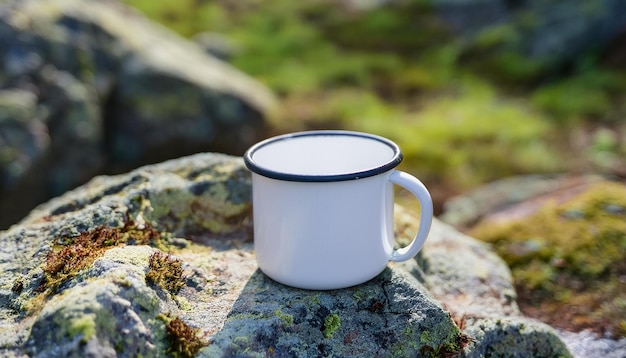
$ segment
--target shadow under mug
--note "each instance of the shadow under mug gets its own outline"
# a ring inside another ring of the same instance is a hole
[[[401,151],[395,143],[385,138],[370,134],[348,131],[308,131],[277,136],[255,144],[244,155],[245,164],[252,171],[254,230],[254,245],[258,267],[270,278],[287,285],[307,289],[335,289],[348,287],[368,281],[380,273],[390,261],[403,261],[414,257],[421,248],[428,235],[433,215],[432,200],[425,186],[415,177],[394,169],[402,160]],[[393,183],[404,187],[416,197],[420,204],[419,230],[411,243],[403,248],[394,250]]]

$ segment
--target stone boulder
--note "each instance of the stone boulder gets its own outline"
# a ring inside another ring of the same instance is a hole
[[[583,357],[591,356],[622,357],[626,352],[626,308],[623,304],[623,293],[626,288],[625,274],[626,270],[626,187],[623,182],[611,180],[595,175],[556,175],[552,176],[527,176],[510,178],[485,185],[469,193],[453,199],[446,205],[447,211],[441,217],[489,244],[509,265],[512,271],[521,311],[555,327],[576,356]]]
[[[480,36],[479,41],[484,45],[502,45],[524,57],[559,63],[573,61],[580,55],[590,50],[598,50],[603,48],[624,31],[626,24],[626,4],[619,0],[602,0],[591,3],[585,0],[562,1],[498,0],[472,0],[466,1],[444,0],[433,0],[429,3],[454,31],[467,37]]]
[[[449,199],[444,205],[443,212],[440,218],[444,222],[465,230],[472,227],[482,220],[491,220],[498,221],[497,216],[505,216],[509,219],[522,217],[536,211],[542,204],[546,202],[543,198],[560,190],[574,193],[578,192],[580,187],[597,182],[603,178],[595,175],[579,176],[557,175],[526,175],[497,180],[479,187],[469,192]]]
[[[570,356],[568,351],[550,327],[520,315],[507,266],[486,246],[435,220],[430,238],[416,260],[390,266],[377,277],[364,284],[341,290],[311,291],[292,288],[274,282],[257,269],[252,244],[251,177],[240,158],[217,154],[199,154],[141,168],[124,175],[96,177],[87,184],[41,205],[17,225],[0,233],[0,355],[11,357],[86,356],[121,357],[142,356],[267,357],[315,357],[326,356],[359,357],[527,356],[546,357]],[[415,229],[415,220],[407,209],[397,207],[396,230],[399,237],[409,237]]]
[[[123,172],[139,166],[201,151],[214,151],[239,154],[263,136],[273,100],[267,89],[244,74],[204,52],[200,47],[149,21],[133,10],[115,1],[47,0],[11,0],[0,3],[0,229],[14,222],[43,200],[56,196],[98,174]]]
[[[618,52],[621,43],[613,42],[626,32],[626,4],[619,0],[600,0],[591,2],[586,0],[554,1],[510,0],[437,0],[415,1],[389,0],[346,0],[341,3],[358,14],[396,9],[414,21],[411,38],[395,43],[393,37],[384,40],[392,44],[432,44],[442,40],[462,43],[465,50],[464,62],[475,58],[466,55],[476,53],[476,63],[483,61],[485,71],[508,72],[509,76],[519,75],[515,79],[530,80],[523,75],[531,75],[540,70],[551,69],[555,66],[568,65],[580,60],[580,56],[589,52],[600,53],[609,46],[615,46]],[[361,40],[363,44],[377,44],[382,39],[376,34],[371,38],[358,38],[358,32],[352,42]],[[377,23],[371,27],[385,29],[385,25]]]

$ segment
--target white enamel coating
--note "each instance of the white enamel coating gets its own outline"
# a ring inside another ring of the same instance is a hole
[[[256,257],[260,269],[271,278],[286,285],[308,289],[337,289],[355,285],[373,278],[383,270],[389,261],[401,261],[410,259],[420,250],[429,232],[432,218],[432,202],[428,191],[418,179],[402,171],[391,170],[365,178],[340,181],[314,182],[289,181],[269,178],[256,173],[252,175],[253,183],[254,237]],[[415,238],[407,247],[394,251],[393,218],[393,183],[403,186],[420,201],[420,226]]]

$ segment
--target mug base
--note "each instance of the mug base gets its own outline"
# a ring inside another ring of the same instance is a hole
[[[353,287],[367,282],[373,279],[383,272],[386,267],[385,266],[375,274],[362,277],[358,279],[354,279],[342,281],[324,282],[320,280],[316,281],[311,281],[305,282],[305,280],[282,279],[266,273],[261,267],[260,270],[264,275],[273,281],[293,288],[309,290],[320,290],[324,291],[342,289]]]

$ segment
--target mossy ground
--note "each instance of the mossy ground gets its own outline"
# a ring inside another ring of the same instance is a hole
[[[510,265],[519,295],[522,310],[531,315],[547,321],[556,326],[573,330],[589,329],[618,336],[626,336],[626,280],[626,186],[620,183],[602,182],[564,203],[548,205],[540,211],[529,217],[503,225],[483,224],[471,231],[473,235],[494,245],[495,249]]]

